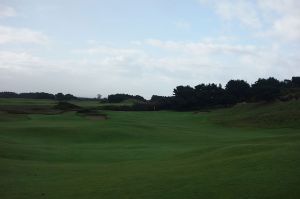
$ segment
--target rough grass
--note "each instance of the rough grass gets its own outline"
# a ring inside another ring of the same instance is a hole
[[[6,199],[39,198],[59,198],[148,199],[159,199],[240,198],[300,198],[300,185],[300,124],[292,120],[299,121],[297,113],[300,101],[262,105],[253,104],[240,105],[233,108],[197,114],[190,112],[107,112],[109,120],[93,121],[72,112],[54,115],[47,115],[31,114],[26,116],[30,119],[15,118],[10,121],[0,121],[0,198]],[[278,118],[286,118],[281,115],[296,111],[296,115],[288,115],[283,124],[278,124]],[[268,114],[267,125],[256,118],[266,119],[264,114]],[[6,118],[5,113],[0,113],[0,118]]]
[[[32,99],[14,98],[0,98],[0,106],[7,106],[11,105],[15,106],[19,105],[24,106],[39,106],[44,105],[42,106],[49,105],[47,106],[55,105],[57,102],[55,100],[41,99]]]
[[[300,104],[299,100],[291,100],[293,101],[283,102],[263,103],[243,104],[239,104],[232,108],[228,109],[219,110],[212,113],[212,120],[223,125],[234,126],[264,127],[276,128],[283,127],[295,127],[299,126],[300,122]]]

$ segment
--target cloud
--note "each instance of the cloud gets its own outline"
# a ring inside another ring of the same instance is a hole
[[[137,41],[141,45],[126,48],[103,46],[89,47],[72,51],[76,56],[59,60],[49,60],[31,54],[27,52],[0,51],[0,89],[18,91],[39,91],[54,92],[71,92],[77,95],[92,96],[100,92],[103,96],[113,93],[123,92],[142,95],[148,98],[153,94],[172,95],[172,89],[179,85],[194,85],[212,82],[225,84],[229,80],[233,78],[245,79],[251,83],[259,77],[266,77],[273,76],[281,79],[288,78],[297,73],[300,60],[296,54],[285,52],[275,46],[240,45],[232,43],[230,39],[222,38],[215,40],[211,39],[197,42],[169,41],[154,39],[149,39],[145,41]],[[153,50],[158,53],[153,54]]]
[[[259,7],[266,13],[274,13],[268,15],[269,21],[271,20],[269,29],[265,33],[266,36],[273,36],[281,39],[287,41],[300,41],[300,1],[296,0],[272,0],[274,1],[267,0],[263,0],[258,2]]]
[[[136,41],[140,44],[131,48],[119,48],[103,46],[94,48],[83,49],[76,52],[78,56],[89,54],[89,63],[93,59],[93,64],[86,64],[94,67],[94,69],[100,70],[108,74],[113,74],[121,79],[128,78],[140,81],[144,78],[150,79],[160,77],[160,80],[171,82],[175,85],[181,82],[199,83],[202,82],[214,82],[218,79],[222,84],[232,78],[243,78],[251,82],[260,77],[274,76],[280,78],[290,78],[291,75],[296,73],[299,62],[294,55],[286,52],[276,46],[265,45],[265,46],[235,44],[236,41],[231,38],[224,37],[213,39],[211,38],[196,42],[170,41],[155,39],[148,39],[144,41]]]
[[[1,90],[13,90],[27,83],[33,83],[32,81],[36,76],[40,76],[41,73],[45,75],[42,76],[46,76],[45,73],[47,71],[48,64],[40,58],[29,53],[25,52],[4,51],[0,51],[0,71],[1,75],[0,82],[2,84],[0,87]],[[36,81],[33,85],[39,85]],[[29,87],[26,89],[30,90]]]
[[[199,1],[206,4],[207,4],[213,7],[215,11],[223,20],[228,21],[236,20],[247,26],[251,28],[259,28],[262,26],[261,22],[260,17],[254,3],[252,1],[238,0],[210,0],[212,1],[204,0]]]
[[[119,55],[128,56],[133,55],[140,54],[143,52],[139,50],[134,48],[121,48],[111,47],[102,45],[94,47],[82,49],[75,49],[71,51],[74,53],[80,54],[97,55]]]
[[[37,63],[41,60],[40,59],[26,52],[22,52],[4,51],[0,51],[0,67],[8,67],[16,65],[24,64],[27,65],[27,64],[29,65],[33,63]]]
[[[201,42],[184,42],[168,41],[164,41],[153,39],[149,39],[145,41],[146,44],[166,50],[173,51],[178,51],[183,53],[194,54],[203,54],[224,53],[231,53],[248,54],[252,54],[256,52],[258,50],[256,46],[252,45],[236,45],[224,43],[220,43],[210,42],[205,42],[199,41]]]
[[[179,20],[175,22],[174,25],[175,25],[177,29],[182,30],[190,30],[191,26],[192,25],[188,22],[184,20]]]
[[[13,8],[8,6],[2,5],[0,5],[0,19],[6,17],[13,17],[17,15],[16,10]]]
[[[299,41],[300,39],[300,0],[256,0],[252,1],[242,0],[210,0],[212,1],[204,0],[199,0],[202,4],[207,5],[213,8],[216,14],[222,19],[229,22],[238,22],[251,29],[253,35],[259,35],[265,38],[273,37],[273,38],[288,42]]]
[[[276,36],[288,41],[300,41],[300,17],[296,16],[287,16],[275,21],[273,25],[272,30],[267,34]]]
[[[153,93],[160,94],[165,94],[171,90],[165,88],[157,89],[162,82],[165,86],[169,84],[168,80],[164,75],[158,74],[154,75],[150,72],[145,64],[149,60],[142,57],[135,57],[135,59],[121,58],[124,51],[115,48],[113,55],[106,54],[104,57],[99,58],[99,55],[95,54],[93,58],[89,59],[82,59],[76,60],[72,59],[54,60],[49,60],[41,58],[25,52],[0,51],[0,71],[1,75],[0,82],[0,90],[8,90],[20,92],[29,91],[64,92],[71,92],[77,95],[94,97],[93,95],[100,92],[103,96],[113,93],[124,92],[143,95],[149,98]]]
[[[273,76],[281,79],[288,78],[298,73],[300,62],[296,55],[293,51],[289,52],[275,45],[248,45],[234,44],[231,42],[224,42],[227,40],[212,40],[208,42],[202,41],[196,42],[166,41],[151,39],[145,41],[146,44],[164,51],[167,51],[167,55],[157,59],[151,62],[151,65],[165,70],[167,74],[172,74],[174,78],[179,79],[178,75],[181,74],[185,81],[200,82],[214,82],[218,79],[223,84],[230,79],[235,78],[247,79],[251,83],[259,77],[266,77]]]
[[[42,33],[40,32],[34,31],[30,29],[26,28],[17,28],[5,26],[0,25],[0,44],[15,43],[25,43],[42,44],[46,44],[48,41],[48,37]]]

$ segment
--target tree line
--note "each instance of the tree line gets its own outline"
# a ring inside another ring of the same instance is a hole
[[[70,100],[76,99],[78,98],[71,94],[65,94],[61,93],[53,94],[42,92],[32,92],[24,93],[6,92],[0,92],[0,98],[17,98],[34,99],[43,99],[60,100]]]
[[[217,107],[224,107],[233,105],[242,102],[254,102],[265,101],[269,102],[277,99],[282,100],[298,99],[300,96],[300,77],[293,77],[289,80],[280,81],[272,77],[265,79],[261,78],[251,85],[243,80],[230,80],[223,89],[222,84],[200,84],[194,87],[188,86],[177,86],[173,91],[173,96],[161,96],[153,95],[149,104],[155,109],[159,110],[164,109],[186,110]]]
[[[108,95],[107,99],[103,99],[107,101],[105,102],[112,103],[118,103],[122,102],[126,100],[133,100],[131,99],[141,102],[146,102],[146,101],[142,96],[138,95],[121,94],[111,94],[113,95]]]
[[[103,109],[132,111],[175,110],[188,110],[212,108],[232,106],[232,105],[243,102],[256,102],[265,101],[269,102],[278,99],[284,101],[300,98],[300,77],[293,77],[289,80],[280,81],[272,77],[267,78],[260,78],[251,85],[244,80],[232,80],[228,81],[224,88],[219,84],[212,83],[206,84],[200,84],[193,87],[180,85],[173,89],[173,96],[163,96],[153,95],[149,101],[139,95],[119,94],[114,94],[110,95],[106,98],[78,98],[71,94],[65,94],[61,93],[53,94],[42,92],[16,93],[12,92],[0,92],[0,98],[16,98],[39,99],[48,99],[64,101],[79,99],[97,100],[102,103],[119,103],[128,100],[133,100],[134,104],[133,106],[124,105],[116,106],[113,105],[101,106]]]

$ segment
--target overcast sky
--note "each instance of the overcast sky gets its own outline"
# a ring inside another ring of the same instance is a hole
[[[200,83],[220,83],[224,86],[229,79],[246,79],[250,84],[260,77],[268,77],[272,76],[281,80],[295,76],[300,75],[300,0],[112,0],[0,0],[0,91],[26,92],[31,91],[37,92],[42,91],[54,93],[61,92],[74,94],[78,96],[94,97],[99,93],[105,96],[109,94],[118,93],[138,94],[148,98],[153,94],[164,95],[172,95],[173,88],[179,85],[189,85],[194,86]]]

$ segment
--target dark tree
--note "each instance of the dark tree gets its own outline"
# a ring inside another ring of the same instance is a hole
[[[153,95],[150,100],[150,102],[153,106],[153,109],[156,110],[161,110],[165,109],[164,110],[176,108],[174,106],[174,97],[167,96],[163,96]]]
[[[71,100],[78,99],[78,98],[71,94],[67,94],[65,95],[62,93],[58,93],[55,95],[55,99],[61,101],[66,101]]]
[[[274,100],[280,96],[280,82],[276,79],[272,77],[271,77],[267,79],[258,79],[252,86],[252,94],[256,101],[270,101]]]
[[[226,84],[225,89],[226,91],[230,96],[234,103],[246,101],[248,99],[250,92],[250,86],[246,81],[242,80],[231,80]]]
[[[283,88],[292,88],[292,81],[290,80],[285,79],[284,81],[280,82],[280,87]]]
[[[12,92],[0,92],[0,98],[17,98],[20,96],[16,93]]]
[[[144,102],[145,101],[146,101],[142,96],[136,95],[136,96],[125,94],[111,94],[113,95],[109,95],[108,98],[107,97],[109,103],[119,103],[129,99],[133,99]]]
[[[295,87],[300,88],[300,77],[292,77],[292,83],[293,87]]]
[[[195,89],[189,86],[177,86],[173,91],[175,98],[174,98],[176,106],[179,109],[189,109],[196,105],[197,101]]]
[[[63,100],[64,100],[64,94],[62,93],[58,93],[55,95],[55,99],[60,101]]]
[[[197,99],[197,103],[198,107],[209,107],[219,105],[225,105],[228,103],[226,97],[225,92],[221,85],[211,84],[204,85],[206,84],[201,84],[196,86],[195,87],[196,95]]]
[[[64,96],[64,100],[71,100],[78,99],[76,97],[71,94],[67,94]]]
[[[43,92],[34,92],[36,93],[31,92],[29,93],[21,93],[19,94],[19,98],[34,99],[54,99],[54,95],[52,94],[47,93]]]
[[[143,97],[139,95],[135,95],[134,97],[133,95],[133,99],[135,99],[139,101],[144,102],[146,101]]]

